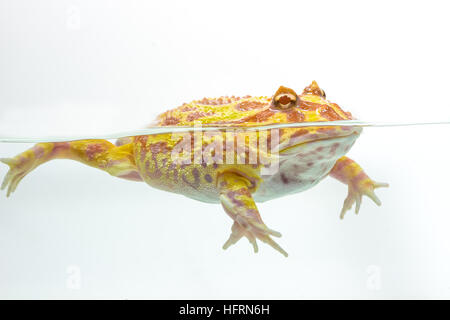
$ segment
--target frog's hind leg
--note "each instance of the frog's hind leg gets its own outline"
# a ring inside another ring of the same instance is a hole
[[[218,183],[220,195],[220,200],[225,211],[234,221],[232,228],[232,232],[229,238],[223,246],[223,250],[227,248],[238,241],[245,236],[253,246],[255,252],[258,252],[257,239],[268,244],[287,257],[288,255],[270,236],[281,237],[280,233],[270,229],[265,225],[260,216],[258,210],[249,190],[251,184],[246,178],[234,173],[224,173],[219,178]]]
[[[343,207],[340,214],[340,218],[343,219],[346,212],[356,203],[355,209],[355,213],[358,214],[362,200],[363,194],[371,199],[380,207],[381,202],[374,191],[377,188],[390,186],[386,183],[376,182],[369,178],[360,166],[356,162],[349,158],[344,156],[337,161],[330,173],[331,176],[348,185],[348,195],[344,201]]]
[[[118,147],[105,140],[81,140],[80,141],[49,143],[40,143],[13,158],[2,158],[0,161],[8,165],[10,169],[6,175],[1,186],[2,190],[7,188],[7,196],[14,192],[21,180],[30,172],[40,165],[54,159],[69,159],[78,161],[90,166],[103,170],[114,176],[130,180],[138,181],[142,181],[135,164],[134,160],[132,143]]]

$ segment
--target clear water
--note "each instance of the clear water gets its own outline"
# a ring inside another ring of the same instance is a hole
[[[380,208],[365,197],[358,217],[350,211],[342,222],[338,216],[347,191],[346,186],[329,177],[310,190],[257,205],[267,226],[283,233],[278,242],[290,255],[287,259],[265,244],[260,243],[260,252],[255,255],[246,239],[224,251],[220,248],[230,234],[231,221],[219,205],[201,203],[182,196],[161,191],[140,183],[118,179],[74,161],[52,161],[38,168],[25,178],[11,197],[0,196],[0,248],[3,260],[0,264],[1,297],[16,298],[32,297],[53,298],[258,298],[433,298],[448,297],[450,293],[450,209],[449,126],[400,126],[396,124],[350,123],[367,127],[347,155],[359,163],[372,179],[390,183],[390,188],[376,190],[383,204]],[[0,157],[11,157],[33,146],[30,142],[70,140],[84,137],[3,137],[0,146]],[[90,138],[111,138],[130,136],[126,133],[98,135]],[[162,133],[147,130],[130,132],[134,134]],[[7,173],[7,166],[0,166],[1,178]]]
[[[223,126],[200,126],[194,127],[172,126],[167,126],[163,127],[152,127],[145,129],[137,129],[129,130],[117,133],[90,134],[65,136],[52,136],[34,137],[0,135],[0,142],[9,143],[24,143],[53,142],[82,140],[97,139],[115,139],[134,136],[145,135],[188,132],[197,131],[212,131],[236,129],[243,130],[243,127]],[[450,121],[422,122],[368,122],[356,120],[344,120],[342,121],[334,121],[326,123],[326,127],[341,126],[370,127],[396,127],[432,125],[450,125]],[[261,126],[249,126],[244,129],[248,131],[261,131],[273,129],[296,128],[320,126],[324,126],[324,122],[302,122],[300,123],[295,123],[277,124]]]

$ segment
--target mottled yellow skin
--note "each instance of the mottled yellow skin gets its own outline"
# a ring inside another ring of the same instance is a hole
[[[344,156],[361,132],[361,128],[339,126],[327,127],[325,122],[352,119],[351,114],[343,111],[338,105],[328,101],[315,81],[298,95],[291,89],[281,86],[273,96],[204,98],[190,102],[162,114],[156,119],[155,126],[185,126],[222,127],[220,131],[191,132],[138,136],[119,139],[115,145],[105,140],[88,140],[57,143],[41,143],[13,158],[0,159],[11,167],[3,182],[2,189],[8,188],[7,195],[11,194],[24,176],[41,164],[50,160],[60,158],[76,160],[93,167],[101,169],[114,176],[136,181],[143,181],[156,188],[185,195],[204,202],[221,203],[227,214],[233,219],[232,234],[224,246],[225,249],[245,236],[257,251],[256,239],[265,242],[287,257],[287,253],[270,237],[282,235],[268,228],[261,219],[255,201],[264,201],[308,189],[329,175],[348,185],[349,193],[341,213],[342,218],[356,201],[356,212],[359,211],[362,195],[368,196],[380,204],[373,191],[376,187],[387,186],[372,181],[354,161]],[[249,131],[249,127],[277,124],[324,121],[324,126],[315,126],[270,130]]]
[[[218,124],[223,125],[247,127],[258,125],[265,125],[277,123],[285,123],[296,122],[289,118],[287,113],[279,111],[263,119],[251,118],[265,110],[277,111],[277,109],[271,107],[272,97],[263,96],[257,97],[245,96],[247,97],[226,97],[196,100],[164,113],[157,117],[158,125],[162,126],[167,125],[190,126],[194,125],[199,122],[203,125],[214,125]],[[332,109],[337,115],[335,120],[348,120],[352,119],[351,114],[343,111],[338,105],[331,103],[323,97],[311,94],[304,94],[298,97],[302,102],[317,104],[318,109],[312,110],[298,110],[305,117],[299,122],[307,122],[330,121],[330,117],[326,117],[320,114],[327,109]],[[249,108],[250,104],[257,104],[261,107],[246,110],[244,109],[239,109],[239,105]],[[166,119],[177,119],[178,123],[172,124],[176,121],[169,121]],[[222,101],[230,103],[219,104]]]

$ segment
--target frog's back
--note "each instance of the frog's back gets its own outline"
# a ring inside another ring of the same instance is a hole
[[[216,98],[205,98],[186,103],[176,108],[167,111],[159,115],[153,125],[160,126],[192,126],[197,124],[206,125],[237,126],[247,127],[251,126],[287,123],[347,120],[353,119],[351,113],[343,111],[338,105],[325,99],[325,95],[314,81],[310,86],[306,87],[301,95],[297,95],[293,90],[285,87],[280,87],[274,96],[245,96],[241,97],[231,96],[224,96]],[[292,99],[284,105],[274,99],[287,95]]]

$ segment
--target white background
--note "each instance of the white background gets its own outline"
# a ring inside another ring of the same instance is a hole
[[[348,155],[359,162],[373,179],[391,183],[391,187],[377,192],[384,204],[379,208],[365,198],[359,216],[349,213],[342,222],[337,218],[347,190],[345,186],[330,178],[309,191],[264,203],[258,206],[267,225],[283,234],[278,243],[291,254],[288,259],[262,243],[256,256],[245,239],[225,252],[220,248],[229,235],[231,222],[219,206],[200,203],[178,195],[155,190],[142,183],[126,182],[72,161],[55,161],[44,165],[25,178],[8,200],[2,192],[0,199],[0,298],[371,298],[450,298],[450,277],[449,126],[366,129]],[[0,1],[0,135],[36,136],[41,135],[108,132],[146,126],[159,112],[197,98],[225,95],[272,95],[280,84],[300,91],[315,78],[329,98],[364,121],[450,120],[449,86],[450,62],[448,4],[444,1],[190,1]],[[0,157],[10,157],[28,148],[28,144],[0,144]],[[6,175],[7,166],[0,166],[0,177]]]

